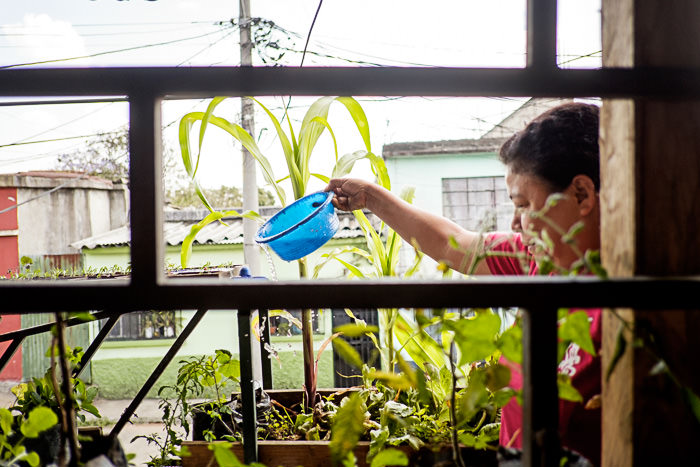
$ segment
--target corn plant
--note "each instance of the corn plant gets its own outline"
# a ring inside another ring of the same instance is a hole
[[[366,249],[349,246],[339,248],[322,256],[325,260],[317,265],[314,271],[315,278],[329,261],[337,261],[344,265],[353,277],[364,279],[369,278],[394,277],[399,276],[398,268],[399,254],[403,241],[397,233],[382,222],[375,228],[361,209],[353,212],[365,236],[366,242]],[[428,362],[438,367],[444,366],[444,359],[438,346],[430,336],[424,333],[415,335],[413,324],[402,315],[397,308],[384,308],[378,310],[382,335],[383,345],[375,344],[382,354],[383,367],[393,369],[398,364],[396,347],[394,343],[395,337],[401,344],[401,350],[405,349],[415,362]],[[424,254],[415,249],[415,259],[412,265],[403,273],[403,277],[412,277],[419,269]],[[354,254],[371,265],[371,271],[365,271],[343,257],[349,254]],[[407,188],[399,196],[410,204],[414,199],[415,189]],[[379,182],[384,188],[391,189],[389,179]]]
[[[290,183],[295,200],[305,196],[311,176],[328,183],[330,177],[310,171],[310,158],[321,135],[327,130],[333,142],[335,162],[331,177],[340,177],[349,174],[357,160],[368,159],[372,169],[380,183],[387,186],[389,180],[383,160],[372,153],[368,122],[364,111],[358,102],[351,97],[336,97],[326,96],[318,99],[310,106],[304,117],[299,131],[295,134],[290,118],[285,114],[288,125],[288,135],[280,122],[269,109],[257,100],[253,99],[265,112],[274,126],[285,157],[287,172],[281,179],[275,175],[270,161],[262,152],[253,137],[239,125],[214,114],[216,108],[228,97],[215,97],[204,112],[191,112],[182,117],[179,128],[179,138],[183,163],[198,196],[211,213],[194,226],[183,241],[181,253],[181,266],[185,267],[190,255],[193,241],[198,232],[208,224],[230,216],[239,216],[261,220],[256,212],[217,211],[210,205],[197,180],[197,173],[202,155],[202,147],[205,134],[210,124],[224,130],[243,145],[257,162],[267,184],[271,186],[282,206],[286,205],[286,194],[280,183],[286,180]],[[336,137],[327,119],[330,106],[335,101],[340,102],[348,111],[363,141],[364,149],[338,157]],[[302,310],[302,325],[305,383],[307,394],[306,402],[312,402],[315,398],[315,385],[313,379],[313,351],[311,310]],[[196,156],[191,151],[192,142],[190,136],[194,122],[200,122]],[[308,277],[306,258],[300,258],[298,264],[300,278]]]

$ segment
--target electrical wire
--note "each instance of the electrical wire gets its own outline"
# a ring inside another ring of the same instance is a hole
[[[200,38],[219,33],[220,30],[215,31],[195,36],[148,44],[120,49],[100,52],[80,56],[55,59],[32,62],[9,65],[0,66],[0,69],[5,69],[18,67],[38,65],[42,64],[62,62],[95,57],[111,54],[124,52],[172,44]]]
[[[69,181],[57,186],[38,195],[4,209],[0,211],[0,215],[10,211],[18,208],[18,207],[48,195],[61,189],[71,184],[76,180],[80,180],[87,177],[89,174],[82,174],[81,176],[74,178]]]

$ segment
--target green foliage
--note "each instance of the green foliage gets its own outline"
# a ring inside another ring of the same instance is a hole
[[[131,441],[138,439],[145,439],[149,445],[155,445],[158,449],[158,455],[152,456],[148,463],[149,467],[159,467],[173,464],[173,460],[187,454],[182,449],[183,436],[187,435],[190,430],[190,419],[193,409],[191,400],[201,398],[207,389],[213,389],[216,395],[215,399],[209,402],[209,408],[208,412],[211,416],[211,423],[212,427],[222,412],[226,411],[225,403],[227,399],[222,390],[230,383],[238,384],[240,376],[240,362],[234,359],[229,351],[218,349],[213,355],[193,357],[180,361],[176,385],[163,385],[157,393],[161,398],[158,406],[163,412],[162,419],[165,429],[165,437],[157,434],[135,436]],[[175,396],[174,400],[164,395],[172,392]],[[212,440],[213,432],[209,429],[209,434]]]
[[[56,364],[53,364],[41,378],[33,378],[31,382],[21,383],[11,389],[16,398],[14,405],[11,409],[26,415],[38,407],[49,408],[59,415],[64,395],[58,389],[56,370]],[[86,385],[80,378],[71,378],[71,385],[73,389],[72,400],[76,416],[82,422],[86,421],[86,412],[100,418],[99,410],[92,404],[98,392],[98,387]],[[82,350],[79,346],[73,349],[68,349],[64,357],[68,362],[74,366],[79,362],[82,356]]]
[[[0,465],[7,466],[19,466],[25,463],[32,467],[37,467],[40,463],[40,458],[36,452],[28,452],[23,444],[26,438],[33,439],[38,438],[41,433],[55,426],[58,422],[58,418],[54,411],[46,407],[39,406],[32,409],[25,415],[14,416],[10,410],[0,407]]]
[[[329,446],[331,453],[333,464],[344,462],[350,455],[354,461],[352,451],[359,440],[364,431],[364,427],[366,407],[362,399],[359,394],[356,393],[344,399],[334,419],[330,445]]]
[[[310,172],[310,158],[321,135],[327,130],[333,141],[336,165],[332,173],[333,177],[342,176],[348,174],[356,161],[364,158],[368,159],[373,170],[381,180],[389,180],[383,160],[372,153],[369,134],[369,125],[363,109],[356,100],[350,97],[322,97],[315,101],[309,108],[305,115],[298,133],[295,133],[288,117],[288,134],[284,131],[280,122],[268,108],[258,101],[253,99],[263,110],[269,118],[275,129],[283,151],[287,168],[287,174],[280,178],[275,175],[270,161],[259,148],[254,138],[239,125],[214,114],[215,110],[228,97],[216,97],[211,102],[205,112],[191,112],[181,118],[179,132],[179,136],[182,161],[186,171],[192,182],[195,192],[205,207],[214,213],[213,205],[197,181],[197,173],[202,155],[202,147],[207,128],[211,124],[225,131],[244,146],[258,163],[266,183],[270,186],[282,205],[286,205],[286,196],[280,182],[289,180],[295,200],[305,196],[311,175],[323,181],[328,181],[330,177]],[[354,122],[363,141],[365,149],[338,158],[337,147],[334,133],[327,119],[330,105],[337,101],[344,105]],[[196,156],[192,152],[191,129],[196,122],[200,122]],[[183,242],[182,260],[187,260],[190,255],[184,251],[190,247]],[[225,216],[213,217],[207,216],[204,225],[220,219]],[[192,230],[187,238],[189,246],[197,232]],[[241,215],[255,215],[248,212]]]

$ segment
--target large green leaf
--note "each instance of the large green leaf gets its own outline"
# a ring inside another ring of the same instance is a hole
[[[192,245],[197,234],[207,225],[211,223],[227,217],[244,217],[261,221],[262,219],[258,214],[252,211],[247,211],[241,214],[234,210],[222,212],[217,211],[212,212],[199,222],[191,227],[189,234],[183,239],[181,250],[181,264],[183,268],[187,266],[191,255]]]
[[[331,439],[329,446],[334,464],[338,463],[347,456],[347,454],[352,452],[364,431],[365,414],[366,408],[358,393],[353,393],[343,401],[343,403],[337,412],[333,422],[331,433]]]
[[[27,419],[21,426],[20,429],[23,435],[28,438],[37,438],[41,432],[46,430],[52,427],[58,423],[58,417],[49,407],[40,406],[31,410]]]
[[[565,341],[572,341],[591,355],[596,356],[596,351],[590,333],[590,323],[588,315],[585,311],[577,311],[566,316],[561,320],[558,330],[558,334],[559,338]]]
[[[378,333],[380,329],[376,326],[368,325],[365,324],[349,323],[348,323],[334,327],[334,332],[340,332],[344,335],[350,338],[355,338],[363,336],[372,333]]]
[[[423,368],[426,362],[440,369],[445,363],[445,358],[439,344],[430,336],[426,333],[420,330],[417,325],[408,321],[401,313],[397,313],[395,317],[395,321],[392,328],[395,337],[401,346],[401,349],[405,350],[413,361]]]
[[[371,152],[371,146],[369,124],[364,110],[358,102],[353,97],[342,96],[335,99],[346,107],[354,121],[359,132],[363,140],[365,147],[368,152]]]
[[[334,167],[331,177],[334,178],[341,178],[349,174],[353,168],[355,163],[358,161],[366,158],[368,153],[364,150],[360,150],[344,155],[337,161]]]
[[[364,363],[360,355],[355,348],[351,346],[348,342],[342,339],[333,339],[333,348],[336,353],[345,361],[352,366],[358,369],[361,369]]]
[[[224,119],[212,116],[210,120],[211,123],[226,131],[244,146],[258,163],[262,173],[267,183],[271,185],[275,190],[283,206],[286,202],[286,197],[283,190],[277,184],[272,167],[269,161],[263,154],[250,134],[243,129],[240,125],[229,122]]]
[[[372,258],[372,262],[377,272],[377,275],[381,277],[383,274],[383,270],[382,265],[385,264],[386,254],[384,246],[378,233],[374,229],[367,217],[360,209],[353,212],[366,238],[368,249]]]
[[[497,350],[496,339],[500,328],[501,322],[500,317],[496,314],[489,311],[480,311],[472,318],[455,321],[445,321],[445,326],[455,333],[454,341],[460,350],[460,365],[485,359]]]
[[[318,276],[323,267],[331,261],[337,261],[349,268],[350,272],[358,277],[365,277],[365,276],[356,265],[352,264],[343,260],[339,256],[344,254],[353,253],[363,257],[369,261],[370,261],[369,254],[365,251],[353,246],[347,246],[343,247],[339,247],[328,253],[324,253],[321,257],[324,259],[321,262],[317,263],[314,269],[313,278],[318,278]]]

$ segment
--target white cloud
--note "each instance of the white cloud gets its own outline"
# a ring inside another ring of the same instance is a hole
[[[69,22],[52,19],[49,15],[28,13],[24,17],[21,23],[8,25],[2,28],[4,33],[8,34],[7,38],[12,44],[21,49],[22,55],[29,62],[34,62],[84,56],[88,54],[83,38],[78,33]],[[90,59],[81,59],[65,62],[71,66],[86,65],[90,63]]]

